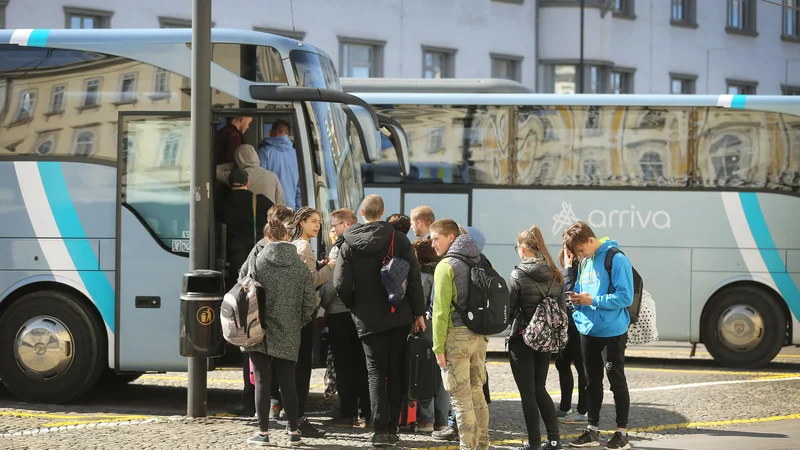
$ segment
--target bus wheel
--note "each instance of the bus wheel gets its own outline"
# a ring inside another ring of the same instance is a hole
[[[41,291],[25,295],[10,305],[0,319],[0,378],[11,393],[23,401],[37,403],[66,403],[79,397],[95,386],[107,363],[107,349],[101,333],[102,324],[90,311],[71,295],[56,291]]]
[[[704,315],[703,328],[704,344],[716,361],[728,367],[747,369],[761,367],[769,363],[780,351],[784,344],[786,325],[786,317],[774,298],[762,289],[752,286],[739,286],[724,290],[715,296]]]

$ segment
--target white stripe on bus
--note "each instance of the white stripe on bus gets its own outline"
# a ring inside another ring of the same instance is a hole
[[[27,46],[28,41],[33,30],[34,29],[16,29],[13,33],[11,38],[9,42],[11,44],[16,44],[22,46]]]

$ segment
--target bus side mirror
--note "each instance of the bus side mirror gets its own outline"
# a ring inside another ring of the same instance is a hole
[[[410,149],[406,134],[402,128],[396,123],[388,123],[384,120],[384,116],[380,116],[379,115],[382,127],[386,129],[390,134],[389,138],[395,150],[398,163],[401,174],[403,177],[409,176],[411,170],[410,157]]]
[[[366,162],[371,163],[378,163],[382,158],[382,151],[380,143],[381,132],[376,129],[372,116],[368,110],[360,106],[343,104],[342,107],[349,120],[347,130],[354,128]]]

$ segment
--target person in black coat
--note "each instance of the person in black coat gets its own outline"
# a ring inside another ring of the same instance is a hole
[[[546,296],[556,299],[561,309],[566,312],[566,299],[563,288],[563,276],[553,261],[548,251],[540,229],[536,225],[520,233],[516,249],[522,262],[512,271],[509,282],[509,310],[515,319],[512,324],[508,345],[511,369],[520,394],[523,412],[528,433],[528,442],[522,449],[540,448],[541,436],[539,422],[540,413],[547,430],[547,441],[541,445],[541,449],[561,449],[559,428],[555,406],[546,388],[546,380],[552,354],[536,351],[525,343],[521,334],[533,317],[536,310]]]
[[[399,440],[398,426],[405,385],[404,381],[405,353],[406,340],[413,325],[416,332],[424,331],[425,300],[423,294],[420,271],[412,245],[404,234],[397,232],[389,223],[381,221],[384,211],[383,199],[376,195],[368,195],[362,203],[361,212],[367,223],[353,225],[345,231],[334,274],[334,287],[340,299],[350,310],[366,355],[374,433],[372,443],[376,446],[396,445]],[[410,265],[405,296],[401,302],[393,306],[389,302],[387,292],[382,282],[380,272],[384,260],[389,253],[393,241],[393,256],[406,260]]]

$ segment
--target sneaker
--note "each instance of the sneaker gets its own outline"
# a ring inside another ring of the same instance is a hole
[[[272,405],[271,403],[269,417],[272,420],[276,420],[276,421],[280,419],[281,407],[278,403],[274,403]]]
[[[353,428],[358,422],[356,418],[349,418],[339,417],[341,418],[337,418],[324,422],[325,426],[337,427],[342,428]]]
[[[311,424],[308,420],[304,419],[298,421],[298,429],[300,436],[308,438],[320,438],[326,435],[326,432],[318,429]]]
[[[377,432],[372,434],[371,443],[373,447],[383,447],[390,446],[389,433],[379,433]]]
[[[396,433],[389,433],[388,436],[388,441],[390,446],[396,446],[400,441],[399,435]]]
[[[288,442],[290,446],[301,445],[302,445],[303,442],[300,435],[296,433],[292,434],[294,433],[289,432],[289,438]]]
[[[358,428],[367,429],[372,428],[372,423],[370,418],[368,417],[360,417],[357,421],[357,426]]]
[[[588,420],[587,415],[578,413],[577,411],[571,411],[568,415],[558,418],[558,422],[566,424],[587,424]]]
[[[448,425],[435,425],[434,427],[434,431],[442,431],[448,428]]]
[[[431,435],[434,439],[441,440],[459,440],[459,436],[457,430],[453,427],[449,426],[443,430],[439,431],[433,431]]]
[[[540,449],[543,450],[560,450],[563,448],[560,442],[558,441],[550,441],[546,440],[546,441],[542,443]]]
[[[257,432],[255,435],[247,439],[247,444],[255,445],[260,446],[269,446],[270,444],[269,435],[263,435]]]
[[[418,422],[417,423],[417,431],[420,432],[433,432],[434,430],[434,424],[429,422],[424,422],[420,421]]]
[[[599,446],[599,432],[587,428],[583,432],[578,438],[569,443],[569,446],[578,448],[595,447]]]
[[[555,410],[556,408],[558,418],[566,417],[567,416],[575,410],[570,409],[566,411],[561,410],[561,407],[559,403],[555,403]]]
[[[620,432],[618,430],[608,442],[604,448],[604,450],[626,450],[631,449],[627,434],[624,435]]]

